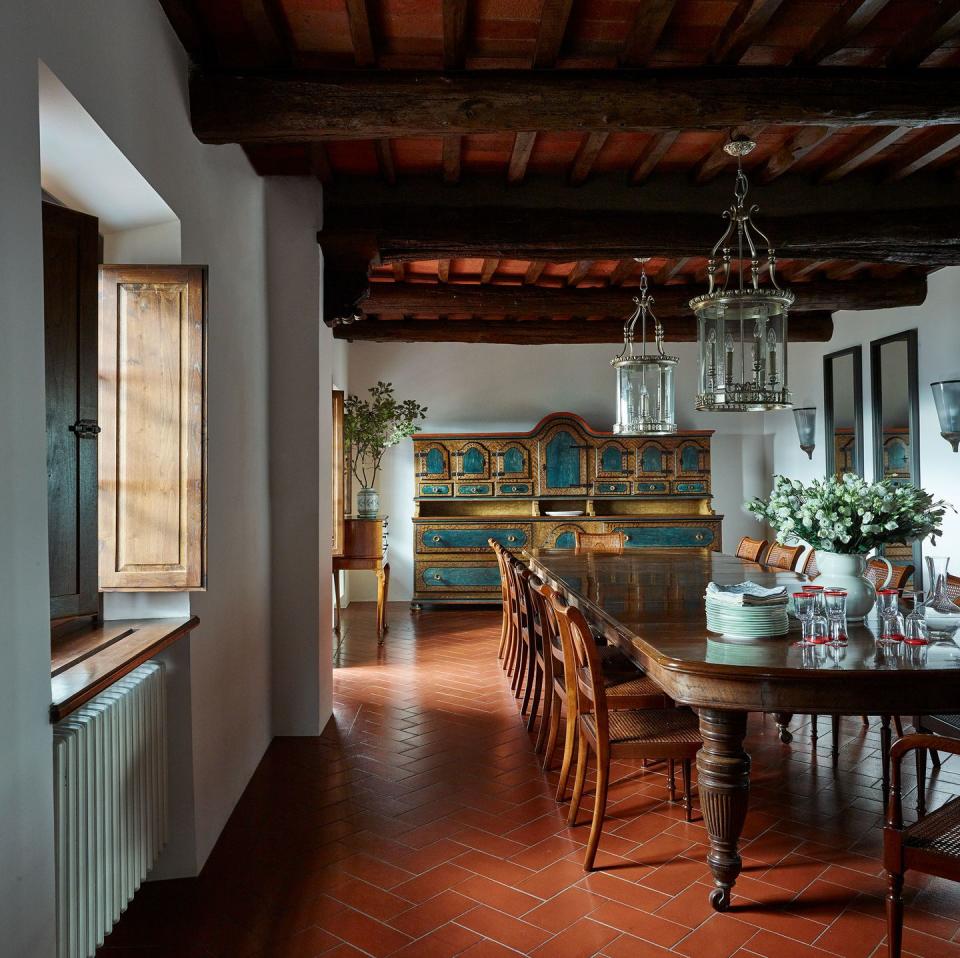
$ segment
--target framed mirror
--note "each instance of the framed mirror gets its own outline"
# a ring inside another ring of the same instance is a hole
[[[824,355],[824,412],[826,452],[826,476],[854,473],[862,477],[864,473],[863,431],[862,348],[859,344],[853,347]]]
[[[875,480],[888,479],[898,483],[920,484],[918,366],[917,330],[909,330],[871,342],[871,386]],[[892,563],[914,565],[914,582],[919,586],[922,577],[921,546],[919,542],[912,544],[890,545],[883,552]]]

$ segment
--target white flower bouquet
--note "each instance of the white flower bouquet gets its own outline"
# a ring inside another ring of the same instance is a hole
[[[807,484],[778,475],[774,477],[774,487],[768,500],[757,498],[745,504],[745,508],[758,519],[767,521],[776,532],[778,542],[803,540],[817,550],[839,554],[865,555],[886,544],[907,543],[930,536],[935,540],[942,532],[942,522],[949,504],[912,485],[886,480],[872,484],[853,474],[844,474],[842,478],[832,477]]]

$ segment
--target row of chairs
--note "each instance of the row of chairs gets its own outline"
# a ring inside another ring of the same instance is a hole
[[[543,755],[543,770],[551,770],[563,727],[563,751],[556,794],[557,803],[566,801],[570,775],[576,757],[567,823],[573,826],[577,821],[591,755],[595,758],[596,782],[591,827],[585,850],[584,870],[593,870],[604,820],[612,759],[636,759],[667,762],[668,798],[676,802],[675,768],[680,765],[686,820],[692,818],[692,762],[702,745],[697,716],[687,708],[676,707],[662,689],[615,648],[598,642],[581,611],[530,571],[507,550],[491,539],[501,575],[504,616],[498,653],[531,731],[539,713],[540,723],[535,749]],[[624,542],[588,543],[591,551],[621,551]]]

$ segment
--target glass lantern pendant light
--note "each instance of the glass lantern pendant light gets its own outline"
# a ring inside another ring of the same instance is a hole
[[[773,411],[792,407],[787,378],[787,347],[788,311],[794,300],[793,292],[776,285],[776,253],[765,234],[750,219],[758,207],[745,205],[749,185],[742,168],[742,157],[750,153],[757,144],[743,137],[724,145],[724,151],[738,159],[733,204],[723,215],[729,220],[726,231],[713,248],[707,266],[708,292],[689,301],[698,319],[699,385],[696,408],[701,411]],[[766,263],[762,268],[756,242],[766,247]],[[761,288],[760,275],[765,267],[770,285]]]
[[[675,417],[675,388],[674,371],[679,359],[665,354],[663,346],[663,328],[652,312],[654,300],[649,291],[644,259],[638,259],[642,266],[639,298],[633,297],[636,308],[624,325],[624,350],[610,362],[617,372],[617,421],[612,429],[616,435],[667,435],[677,432]],[[647,354],[647,317],[652,321],[656,353]],[[634,330],[639,319],[641,326],[641,354],[634,353]]]

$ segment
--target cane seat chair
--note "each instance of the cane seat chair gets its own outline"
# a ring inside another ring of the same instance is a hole
[[[736,551],[736,557],[759,563],[762,559],[767,548],[768,544],[767,540],[759,540],[744,536],[741,538]]]
[[[677,708],[611,709],[598,653],[588,624],[580,611],[554,594],[551,603],[565,655],[567,696],[575,701],[578,748],[577,765],[568,818],[569,826],[576,823],[585,783],[590,752],[596,755],[596,786],[591,828],[585,851],[584,870],[592,872],[602,831],[612,759],[631,758],[678,761],[682,764],[686,818],[691,821],[691,769],[693,759],[702,745],[697,718],[690,710]],[[676,800],[670,775],[670,800]]]
[[[946,575],[946,589],[948,597],[956,604],[960,605],[960,577],[951,575]]]
[[[802,574],[812,579],[817,577],[820,574],[816,558],[816,549],[810,549],[804,561],[801,571]]]
[[[885,587],[883,584],[887,578],[888,571],[885,563],[877,559],[869,559],[864,576],[878,589],[882,587],[900,591],[904,589],[914,571],[914,566],[910,564],[901,566],[892,564],[892,570],[889,582]]]
[[[800,557],[804,549],[804,545],[798,545],[794,547],[787,546],[774,542],[770,547],[763,563],[769,567],[791,571],[795,570]]]
[[[891,786],[883,837],[883,854],[888,886],[886,903],[888,948],[888,958],[901,958],[904,903],[902,895],[905,871],[912,871],[960,882],[960,797],[955,797],[937,809],[921,815],[914,824],[905,824],[903,819],[900,762],[909,751],[941,751],[960,756],[960,739],[926,734],[905,736],[893,744],[891,751]]]
[[[503,612],[502,617],[501,635],[497,653],[497,658],[506,666],[506,657],[508,646],[508,639],[510,631],[510,600],[504,551],[501,545],[491,537],[488,542],[496,557],[501,584],[501,595]]]
[[[625,544],[625,536],[623,532],[617,531],[601,533],[591,533],[574,530],[575,549],[579,551],[618,553],[623,551]]]

